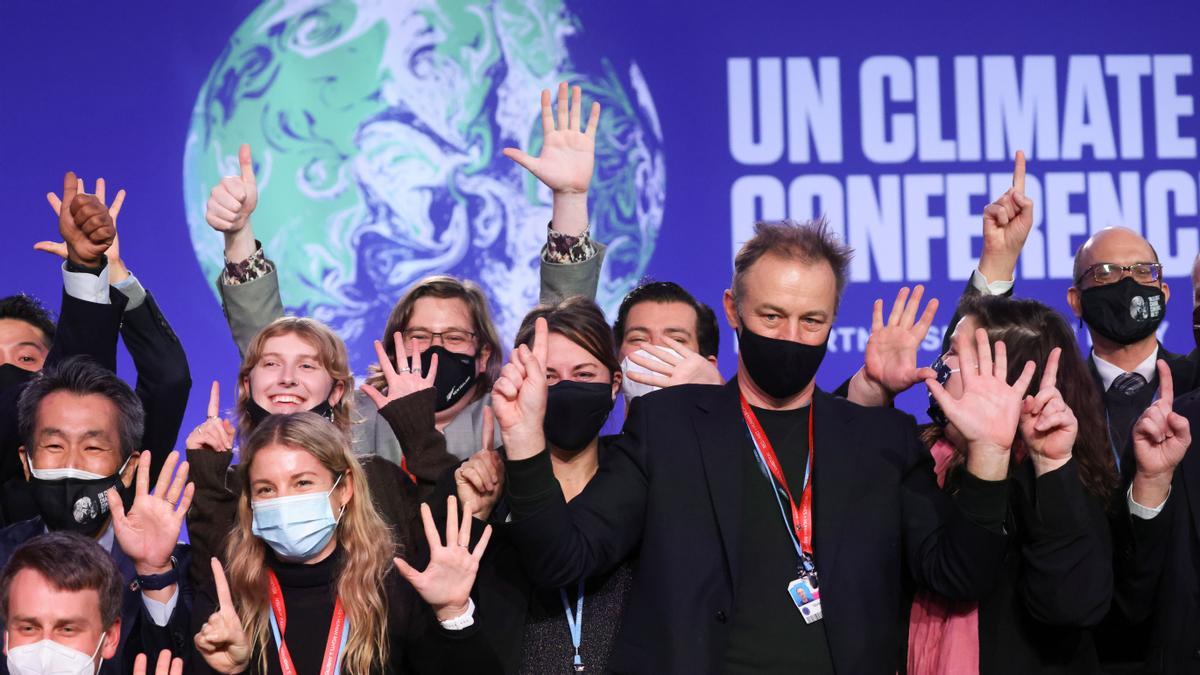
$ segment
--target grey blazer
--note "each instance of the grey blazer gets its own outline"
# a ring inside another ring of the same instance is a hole
[[[273,271],[251,282],[235,285],[225,285],[219,275],[216,282],[224,313],[240,354],[244,354],[252,338],[264,327],[284,314],[277,273]],[[593,241],[597,254],[585,262],[565,264],[541,262],[540,301],[544,304],[553,304],[577,294],[595,299],[606,246]],[[399,464],[404,454],[390,427],[378,414],[373,402],[358,389],[353,394],[352,450],[357,454],[375,454]],[[490,403],[490,394],[473,401],[444,430],[448,452],[461,459],[467,459],[481,448],[483,408]],[[498,426],[495,431],[496,445],[501,444]]]

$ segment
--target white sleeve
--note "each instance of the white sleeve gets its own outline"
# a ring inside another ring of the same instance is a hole
[[[1002,295],[1012,290],[1013,286],[1013,280],[990,281],[977,269],[972,272],[970,280],[971,285],[983,295]]]
[[[109,289],[109,269],[107,265],[97,274],[86,272],[69,272],[64,261],[62,268],[64,289],[68,295],[80,300],[100,304],[110,304]]]
[[[1131,515],[1146,520],[1152,519],[1161,513],[1167,500],[1165,499],[1156,507],[1149,507],[1139,504],[1133,499],[1132,492],[1132,484],[1127,492],[1127,502]],[[1168,499],[1170,493],[1168,491]]]
[[[178,584],[176,584],[175,591],[167,602],[163,603],[152,599],[146,596],[143,591],[142,598],[145,607],[153,622],[160,627],[166,626],[176,606],[178,598]]]

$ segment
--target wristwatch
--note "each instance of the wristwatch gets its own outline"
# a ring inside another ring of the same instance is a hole
[[[178,583],[179,577],[178,561],[172,555],[171,560],[172,569],[167,572],[161,574],[151,575],[137,575],[130,585],[130,589],[135,592],[140,591],[152,591],[161,590],[170,586]]]

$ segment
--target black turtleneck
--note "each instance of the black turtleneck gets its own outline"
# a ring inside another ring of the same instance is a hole
[[[280,560],[268,549],[266,561],[269,568],[274,571],[281,587],[288,621],[283,636],[297,673],[319,673],[325,650],[336,597],[336,581],[343,559],[341,548],[336,548],[330,556],[315,564],[291,563]],[[268,643],[268,673],[282,675],[275,643],[272,638]]]

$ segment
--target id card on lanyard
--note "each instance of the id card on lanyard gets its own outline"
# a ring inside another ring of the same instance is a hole
[[[797,578],[788,584],[787,592],[808,625],[822,619],[822,614],[818,578],[812,553],[812,484],[811,477],[814,453],[813,406],[810,402],[808,420],[808,456],[800,501],[796,502],[788,485],[777,455],[744,395],[740,395],[741,410],[752,440],[756,459],[771,482],[776,501],[797,554]]]
[[[287,622],[286,610],[280,585],[273,571],[268,570],[269,592],[271,611],[269,618],[279,658],[281,670],[284,675],[298,675],[293,663],[284,638]],[[342,659],[348,640],[349,622],[339,597],[336,601],[327,639],[327,643],[321,664],[320,675],[336,675],[341,672]]]

